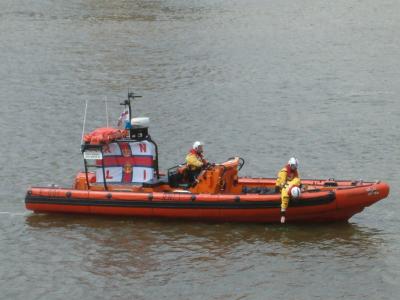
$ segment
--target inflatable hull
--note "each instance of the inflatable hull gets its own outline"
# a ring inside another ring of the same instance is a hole
[[[173,192],[169,193],[159,192],[98,191],[57,188],[47,188],[35,187],[28,190],[25,200],[27,209],[40,213],[62,213],[87,214],[160,218],[185,219],[224,222],[278,223],[280,219],[280,194],[269,195],[253,194],[197,194],[185,192]],[[362,185],[343,188],[335,188],[323,190],[315,190],[303,193],[300,199],[290,202],[287,214],[287,222],[322,222],[345,221],[372,204],[386,197],[389,193],[389,186],[385,183],[363,183]],[[251,185],[251,178],[246,183]],[[244,178],[242,184],[246,182]]]

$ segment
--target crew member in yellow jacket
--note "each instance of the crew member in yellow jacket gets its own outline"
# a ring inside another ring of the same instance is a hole
[[[189,152],[186,157],[186,164],[188,169],[188,173],[190,182],[194,182],[197,177],[202,169],[202,168],[206,166],[208,162],[207,162],[203,156],[203,143],[199,141],[195,141],[192,148]]]
[[[301,190],[300,191],[301,181],[298,172],[298,160],[292,156],[289,160],[287,165],[279,171],[276,182],[275,186],[275,190],[281,193],[281,223],[285,223],[286,219],[286,212],[290,198],[297,198],[300,196]]]

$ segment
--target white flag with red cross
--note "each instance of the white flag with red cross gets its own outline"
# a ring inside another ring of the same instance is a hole
[[[97,162],[96,177],[96,182],[100,183],[104,182],[102,163],[104,164],[104,169],[105,181],[108,183],[142,183],[152,180],[154,176],[154,161],[156,157],[155,145],[148,141],[141,141],[139,142],[121,142],[111,143],[103,147],[103,161],[99,160]]]

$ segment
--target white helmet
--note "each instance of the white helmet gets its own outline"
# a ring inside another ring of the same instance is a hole
[[[293,187],[290,191],[291,197],[295,199],[298,199],[300,197],[301,193],[301,189],[298,187],[297,186]]]
[[[296,170],[298,166],[298,161],[295,157],[291,157],[288,162],[288,165],[295,168]]]
[[[197,150],[199,146],[203,146],[204,144],[204,143],[199,141],[195,141],[193,145],[193,149],[196,150]]]

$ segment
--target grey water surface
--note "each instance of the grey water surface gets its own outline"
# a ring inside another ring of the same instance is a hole
[[[1,0],[0,5],[0,135],[1,139],[0,224],[0,299],[397,299],[400,292],[399,151],[400,103],[400,1],[347,1],[175,0],[155,1],[103,0]],[[392,186],[389,197],[350,219],[349,223],[305,226],[284,225],[224,224],[78,216],[36,215],[24,209],[24,195],[29,186],[55,184],[70,187],[76,173],[83,168],[80,146],[85,103],[88,99],[87,131],[106,124],[105,103],[107,99],[110,125],[115,124],[129,87],[142,96],[134,106],[134,115],[151,117],[151,136],[159,145],[161,169],[165,169],[182,161],[194,140],[204,140],[207,159],[218,163],[237,154],[246,160],[242,176],[273,177],[291,155],[296,155],[300,162],[300,173],[303,178],[322,178],[384,180]]]

